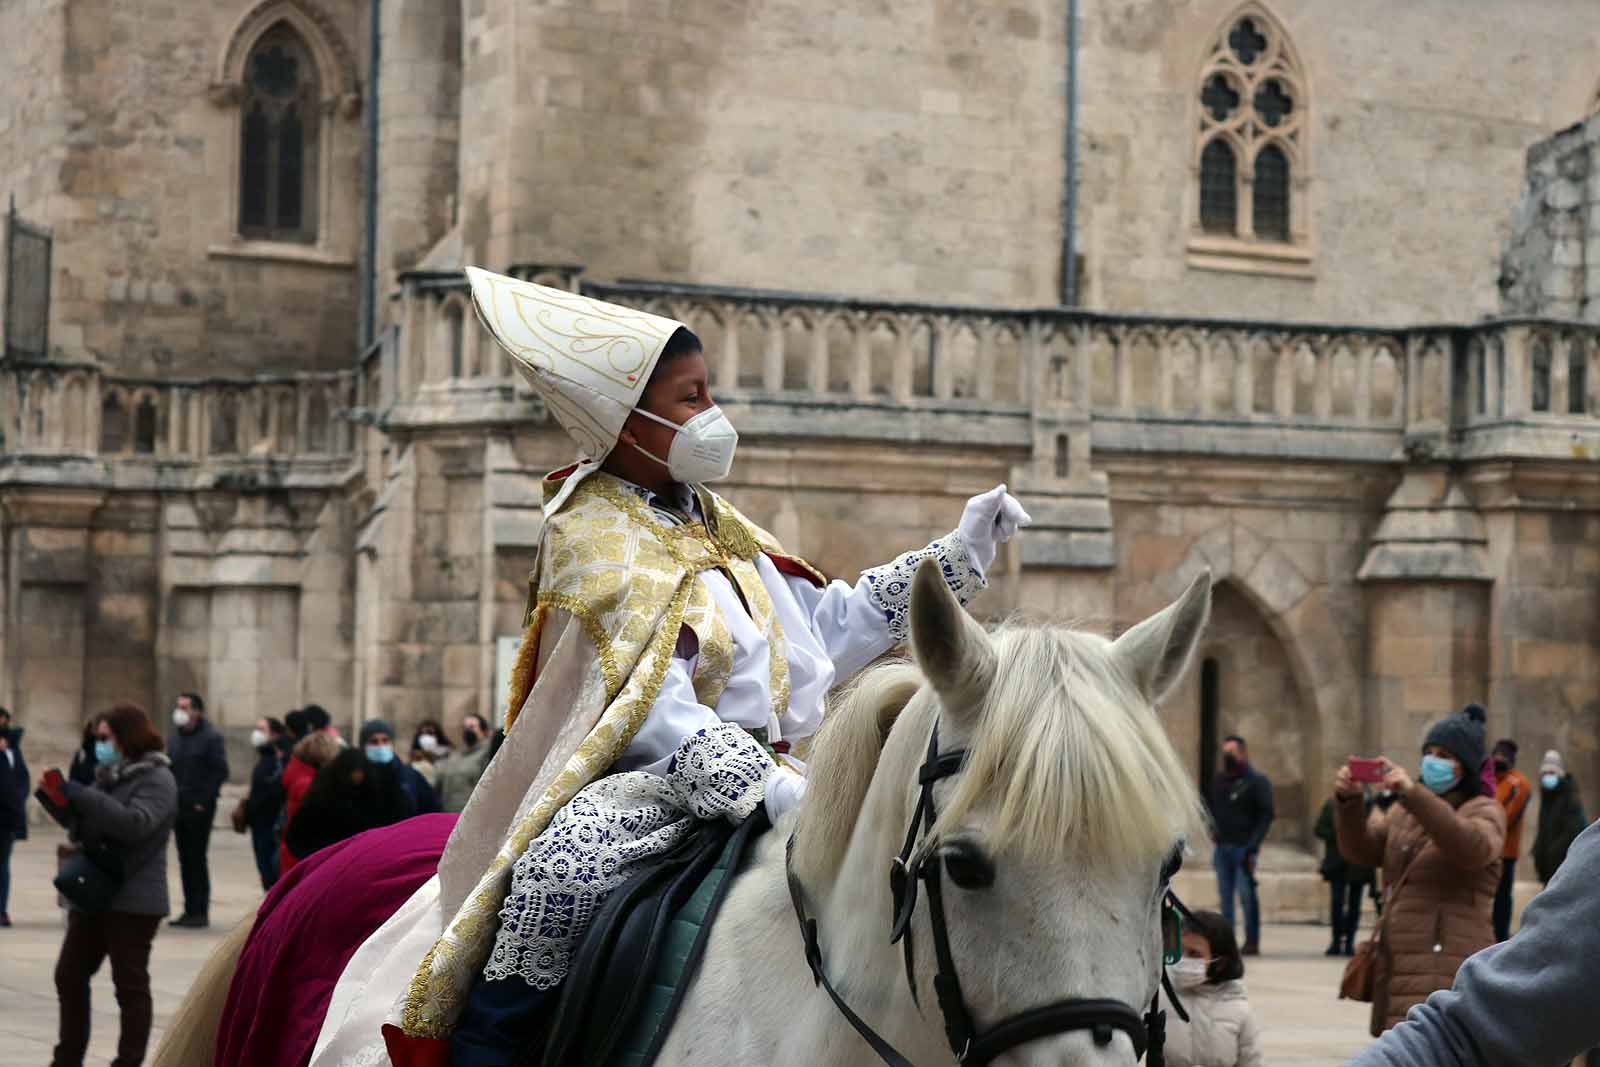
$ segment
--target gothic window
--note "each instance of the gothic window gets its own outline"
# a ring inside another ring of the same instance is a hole
[[[1251,0],[1224,23],[1207,52],[1197,85],[1198,118],[1194,162],[1197,196],[1190,242],[1191,262],[1204,267],[1259,269],[1261,259],[1287,265],[1286,273],[1302,273],[1309,259],[1308,214],[1303,197],[1307,181],[1307,94],[1303,69],[1280,23],[1260,4]]]
[[[247,238],[313,243],[317,236],[317,188],[320,100],[317,69],[304,39],[286,22],[278,22],[258,38],[246,60],[240,112],[239,233]]]

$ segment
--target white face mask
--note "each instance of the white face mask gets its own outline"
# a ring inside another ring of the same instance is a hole
[[[418,745],[423,751],[431,753],[436,751],[439,747],[437,738],[433,735],[429,734],[423,734],[418,739]]]
[[[1189,957],[1185,957],[1169,967],[1168,972],[1175,986],[1179,988],[1192,989],[1204,984],[1208,978],[1209,961]]]
[[[737,432],[719,407],[713,406],[691,418],[680,426],[639,408],[634,409],[638,414],[677,431],[670,447],[667,459],[663,460],[635,444],[635,449],[666,467],[673,480],[687,484],[700,484],[718,481],[727,477],[731,469],[738,440]]]
[[[180,728],[186,727],[190,723],[191,719],[190,713],[180,707],[173,711],[172,718],[175,725]]]
[[[270,739],[268,733],[259,729],[255,729],[251,735],[251,743],[253,747],[259,748],[267,745]]]

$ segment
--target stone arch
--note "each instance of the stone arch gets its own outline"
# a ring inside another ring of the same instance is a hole
[[[1361,731],[1361,697],[1359,665],[1353,662],[1322,588],[1308,580],[1288,554],[1240,522],[1225,522],[1197,538],[1179,565],[1156,584],[1156,591],[1167,601],[1174,600],[1200,571],[1209,567],[1216,587],[1225,587],[1253,609],[1283,651],[1305,719],[1299,746],[1303,799],[1297,825],[1287,825],[1274,836],[1309,840],[1311,825],[1326,793],[1333,759],[1357,750]],[[1262,771],[1273,777],[1272,767],[1264,766]]]
[[[360,97],[359,69],[355,55],[341,33],[333,16],[312,0],[262,0],[242,15],[227,38],[227,44],[219,55],[212,92],[226,94],[243,85],[246,75],[245,64],[257,40],[280,22],[287,23],[300,35],[313,55],[326,93],[324,104],[338,104],[349,114],[353,114]]]

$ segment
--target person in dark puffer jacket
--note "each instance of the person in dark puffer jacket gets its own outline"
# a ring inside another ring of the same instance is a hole
[[[166,851],[178,811],[178,788],[160,738],[143,709],[119,704],[101,719],[96,728],[99,759],[94,786],[63,780],[52,800],[65,809],[73,838],[88,847],[104,844],[121,859],[125,877],[108,910],[91,914],[72,906],[54,975],[60,1004],[59,1037],[51,1067],[82,1067],[90,1033],[90,979],[107,955],[122,1021],[115,1067],[138,1067],[144,1058],[154,1014],[147,961],[161,918],[169,912]]]
[[[1549,883],[1565,859],[1572,843],[1588,824],[1580,791],[1574,778],[1567,772],[1561,754],[1553,749],[1546,752],[1541,763],[1540,776],[1541,800],[1536,838],[1533,847],[1533,858],[1540,882]]]

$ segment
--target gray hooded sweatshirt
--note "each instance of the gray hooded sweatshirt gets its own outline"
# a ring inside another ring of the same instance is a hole
[[[1600,822],[1580,834],[1554,877],[1525,910],[1520,930],[1512,939],[1476,953],[1459,968],[1452,989],[1438,992],[1411,1010],[1407,1018],[1350,1063],[1354,1067],[1557,1067],[1600,1044],[1600,1011],[1596,1011],[1595,992],[1600,983]]]

